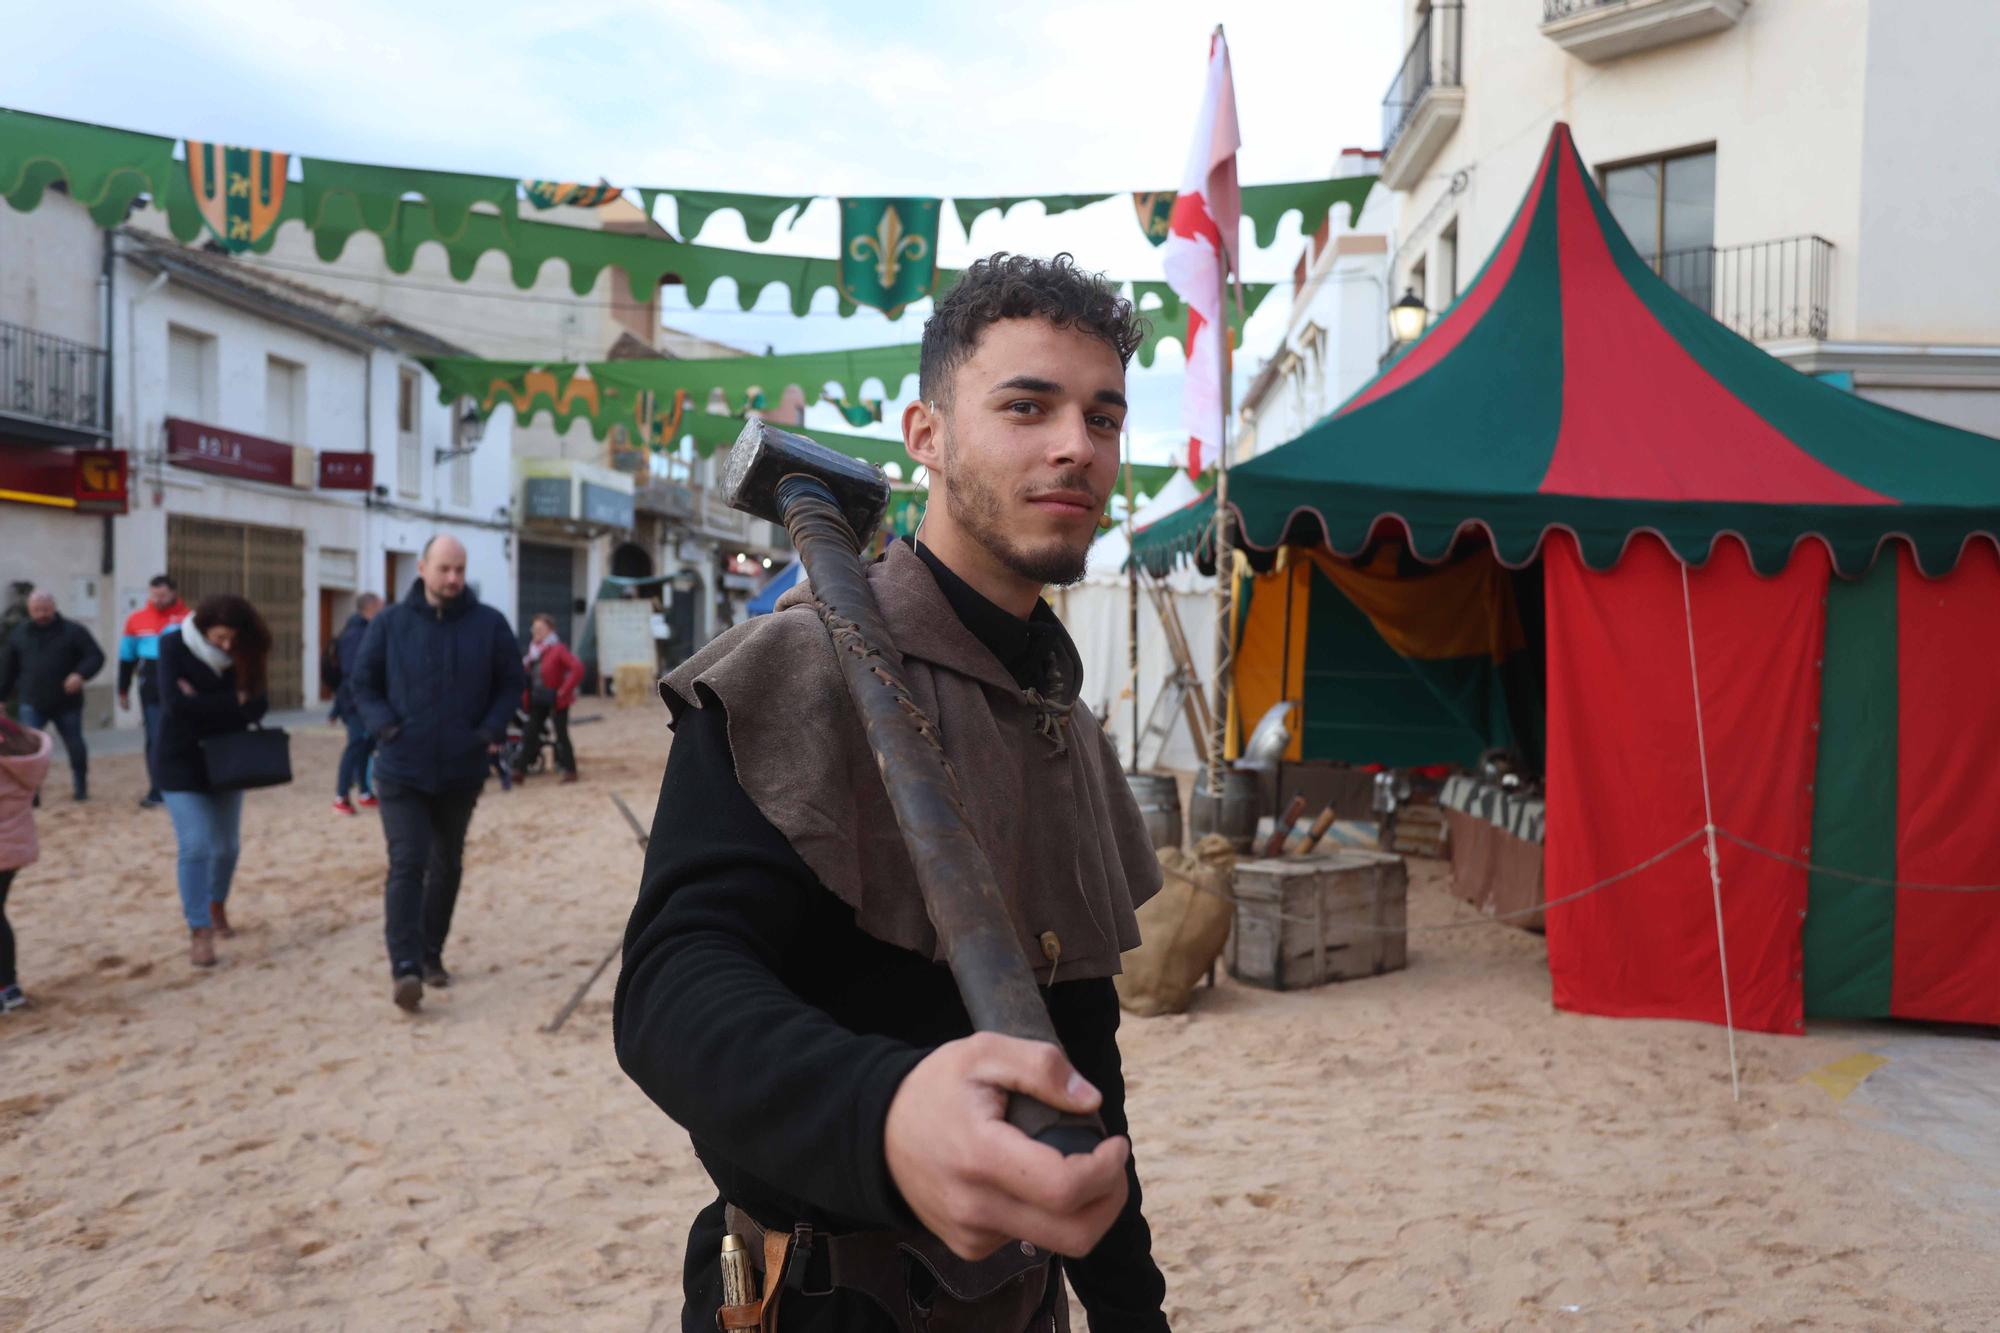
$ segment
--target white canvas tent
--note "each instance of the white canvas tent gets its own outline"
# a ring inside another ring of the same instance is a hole
[[[1083,699],[1104,722],[1122,761],[1129,762],[1134,732],[1128,638],[1127,528],[1121,523],[1094,542],[1083,581],[1054,595],[1053,605],[1074,640],[1084,663]],[[1175,607],[1205,689],[1214,666],[1214,580],[1187,567],[1173,572],[1167,581],[1168,595]],[[1152,599],[1140,591],[1138,697],[1141,727],[1176,666]],[[1193,771],[1200,765],[1185,719],[1178,715],[1164,751],[1156,761],[1157,740],[1149,742],[1144,752],[1148,767]],[[1177,472],[1153,499],[1140,506],[1134,519],[1139,527],[1182,508],[1201,494],[1184,472]]]

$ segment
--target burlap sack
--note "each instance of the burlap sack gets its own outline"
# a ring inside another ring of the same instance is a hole
[[[1193,990],[1226,946],[1233,915],[1230,888],[1235,856],[1226,838],[1212,833],[1202,839],[1191,856],[1175,847],[1158,851],[1164,882],[1158,894],[1137,910],[1142,945],[1123,956],[1122,970],[1115,983],[1122,1008],[1135,1015],[1146,1016],[1185,1012]]]

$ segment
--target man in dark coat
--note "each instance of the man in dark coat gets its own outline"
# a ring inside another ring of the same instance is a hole
[[[384,902],[394,1001],[408,1012],[420,1007],[425,986],[449,986],[442,955],[459,888],[465,838],[486,774],[525,683],[514,635],[504,615],[479,603],[465,584],[466,551],[455,538],[432,536],[421,554],[418,579],[401,602],[382,611],[368,627],[350,682],[353,702],[377,744],[373,776],[390,860]]]
[[[83,732],[83,685],[103,668],[106,658],[87,628],[59,615],[53,594],[37,589],[28,600],[29,619],[14,628],[0,654],[0,699],[6,699],[19,684],[19,719],[29,726],[54,730],[61,736],[72,775],[74,799],[80,803],[88,799],[88,753]]]
[[[350,816],[357,813],[348,793],[358,787],[360,804],[365,807],[376,806],[368,768],[375,741],[353,699],[352,682],[368,627],[383,606],[382,597],[366,591],[356,598],[356,609],[335,640],[334,653],[337,676],[333,713],[346,727],[347,741],[337,767],[335,813]]]

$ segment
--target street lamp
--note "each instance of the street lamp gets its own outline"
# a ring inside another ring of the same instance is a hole
[[[1409,343],[1421,336],[1427,326],[1429,313],[1423,301],[1415,292],[1413,287],[1408,287],[1401,298],[1390,307],[1389,317],[1392,334],[1398,343]]]

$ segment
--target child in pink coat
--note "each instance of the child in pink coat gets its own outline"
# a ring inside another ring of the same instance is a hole
[[[37,860],[38,850],[33,810],[33,799],[51,764],[52,744],[49,734],[23,727],[0,714],[0,1014],[24,1007],[28,1003],[17,982],[13,932],[5,917],[6,897],[18,870]]]

